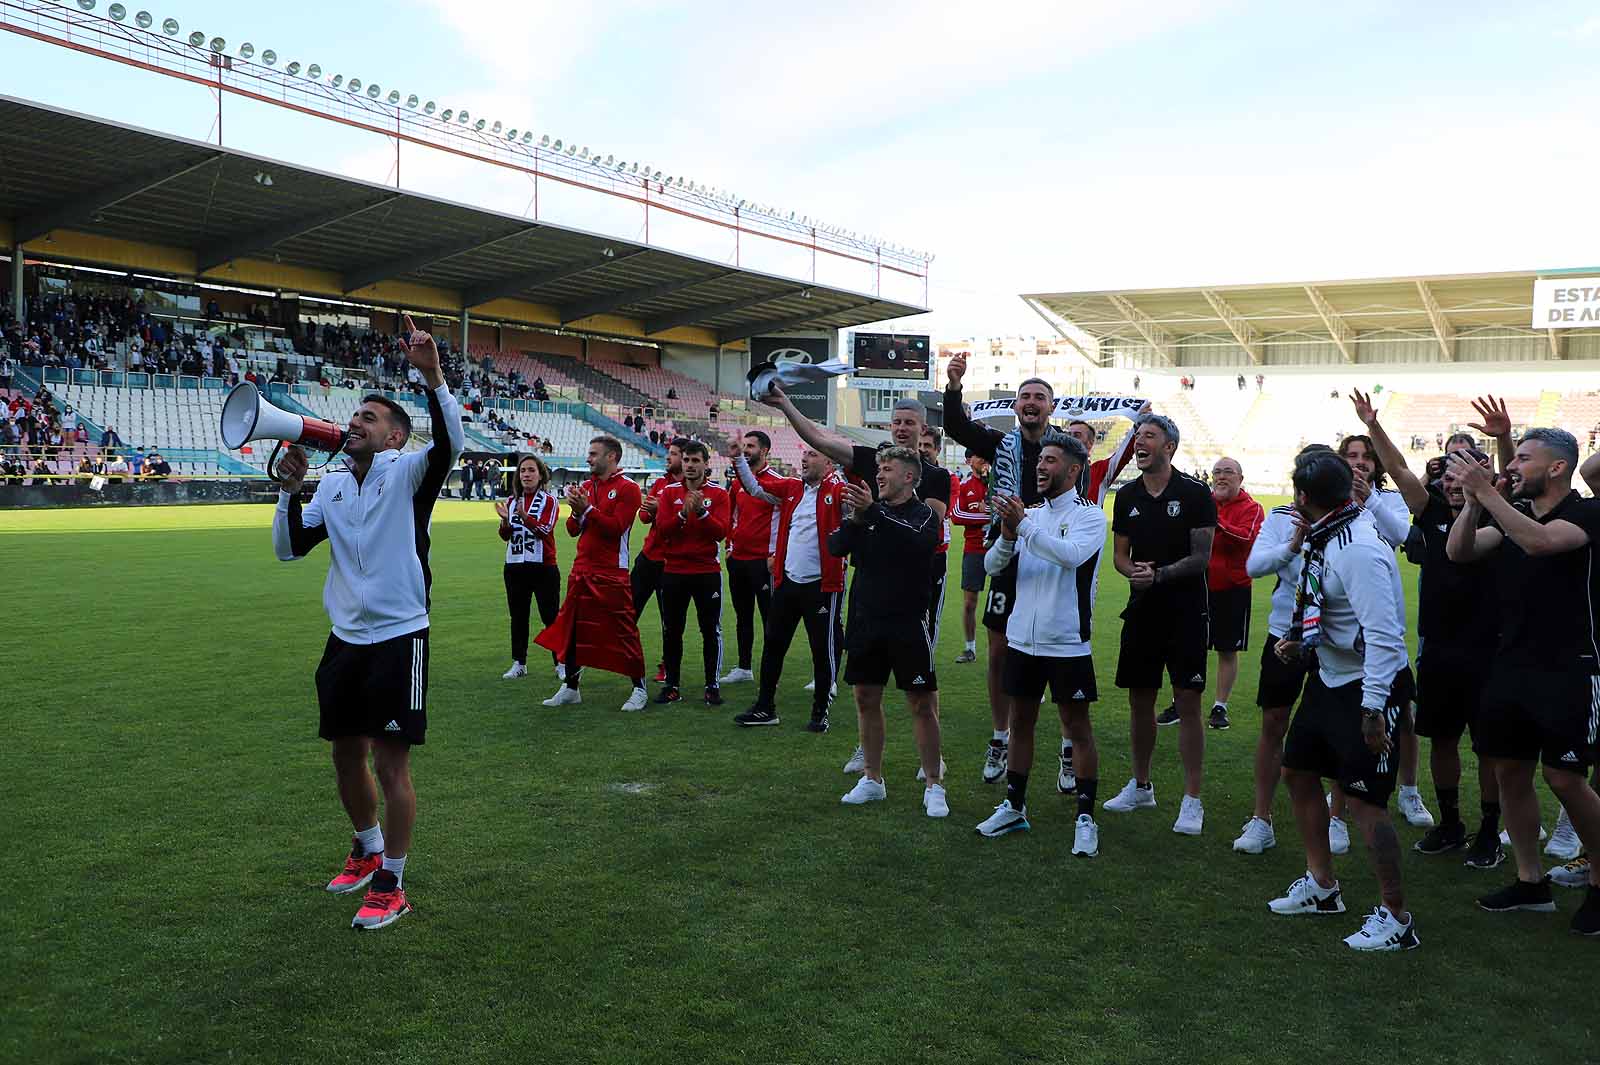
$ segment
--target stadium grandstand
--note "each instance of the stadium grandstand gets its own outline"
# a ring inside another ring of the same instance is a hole
[[[798,463],[799,438],[744,393],[748,337],[799,330],[836,330],[922,311],[895,300],[743,269],[652,246],[492,212],[0,96],[0,150],[8,175],[0,190],[0,245],[11,251],[3,296],[6,479],[13,483],[89,477],[109,459],[160,452],[178,478],[262,477],[268,448],[225,449],[216,435],[221,405],[231,385],[249,379],[288,410],[343,423],[364,391],[379,390],[422,409],[395,339],[402,311],[440,338],[450,379],[468,412],[468,452],[489,455],[540,449],[557,468],[581,469],[588,438],[603,431],[623,439],[627,467],[660,468],[670,438],[696,436],[719,450],[749,427],[769,432],[780,467]]]
[[[1487,393],[1505,399],[1515,431],[1534,425],[1565,427],[1592,450],[1600,439],[1600,328],[1538,329],[1532,327],[1534,281],[1600,271],[1556,270],[1237,286],[1031,294],[1021,297],[1075,349],[1101,391],[1142,393],[1183,428],[1179,465],[1205,471],[1224,453],[1244,462],[1253,483],[1279,487],[1299,447],[1361,431],[1347,396],[1352,387],[1371,392],[1388,431],[1405,448],[1431,456],[1454,431],[1471,432],[1472,400]]]

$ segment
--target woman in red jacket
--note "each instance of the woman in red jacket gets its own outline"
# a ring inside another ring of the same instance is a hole
[[[557,499],[545,490],[550,476],[548,468],[538,456],[524,455],[517,464],[516,495],[494,504],[500,518],[499,535],[507,544],[504,579],[511,622],[512,666],[503,676],[506,680],[525,676],[530,627],[530,606],[536,599],[542,623],[547,626],[555,619],[559,608],[560,578],[557,561],[554,529],[558,514]],[[559,660],[552,654],[560,675]]]

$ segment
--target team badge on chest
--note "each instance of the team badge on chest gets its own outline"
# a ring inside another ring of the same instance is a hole
[[[1181,501],[1177,500],[1172,500],[1167,503],[1166,510],[1169,517],[1175,518],[1180,516],[1182,508]]]

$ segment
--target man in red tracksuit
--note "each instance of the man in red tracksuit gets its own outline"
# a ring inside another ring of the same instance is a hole
[[[970,473],[963,479],[958,479],[952,492],[951,523],[965,529],[961,573],[963,635],[965,642],[964,649],[956,659],[957,663],[973,662],[976,658],[976,610],[978,599],[983,592],[986,575],[983,564],[986,550],[985,531],[991,517],[988,511],[987,496],[989,465],[981,455],[968,447],[965,454]]]
[[[566,597],[556,618],[534,641],[560,656],[565,672],[563,687],[543,705],[555,707],[580,703],[579,684],[582,668],[588,665],[632,678],[634,688],[622,710],[642,710],[646,700],[643,657],[635,618],[629,572],[629,535],[642,501],[640,488],[621,472],[622,444],[611,436],[593,437],[588,450],[589,480],[567,486],[566,499],[571,509],[566,525],[568,534],[578,538],[576,554],[569,574]]]
[[[737,477],[732,477],[728,486],[733,508],[733,527],[728,539],[728,559],[729,589],[736,616],[737,666],[721,679],[721,683],[736,683],[754,680],[752,666],[755,615],[758,609],[764,625],[769,611],[772,587],[769,566],[775,543],[774,505],[745,490]],[[770,436],[761,430],[748,430],[742,438],[742,452],[756,481],[770,494],[782,477],[767,464],[771,446]]]
[[[1210,648],[1218,653],[1216,698],[1208,720],[1212,729],[1228,729],[1227,703],[1238,672],[1238,652],[1247,648],[1251,607],[1251,581],[1245,564],[1265,518],[1263,508],[1242,487],[1242,467],[1235,458],[1218,458],[1212,469],[1213,496],[1217,510],[1217,527],[1208,569],[1208,606],[1210,618]]]
[[[733,721],[747,727],[779,724],[776,695],[784,660],[797,626],[804,623],[813,660],[813,704],[807,731],[818,733],[828,732],[830,692],[834,684],[843,645],[842,602],[845,583],[845,559],[831,554],[826,547],[827,537],[843,521],[844,483],[827,457],[807,447],[801,452],[801,478],[779,478],[771,492],[756,481],[742,455],[731,454],[739,481],[750,496],[762,496],[779,509],[773,571],[774,591],[766,626],[756,702]]]
[[[718,676],[722,658],[720,542],[727,537],[731,520],[731,500],[728,491],[708,481],[709,451],[703,443],[691,440],[682,445],[682,480],[662,490],[652,522],[658,527],[664,567],[660,590],[666,681],[654,702],[664,704],[680,701],[679,680],[688,607],[693,601],[703,642],[704,700],[707,705],[722,705]]]
[[[688,439],[680,437],[673,440],[668,447],[666,472],[652,483],[645,494],[640,511],[641,519],[651,526],[631,572],[632,595],[636,622],[652,597],[658,592],[663,569],[660,551],[658,527],[652,523],[661,492],[669,485],[682,480],[682,446]],[[659,665],[655,679],[659,682],[665,681],[664,663]],[[658,597],[658,616],[661,602]]]

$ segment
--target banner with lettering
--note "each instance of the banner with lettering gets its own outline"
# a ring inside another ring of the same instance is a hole
[[[1148,401],[1144,397],[1130,396],[1086,396],[1059,396],[1055,402],[1055,408],[1051,416],[1053,420],[1086,420],[1091,421],[1117,417],[1133,420]],[[982,400],[972,404],[970,416],[973,421],[1014,421],[1013,398]]]

